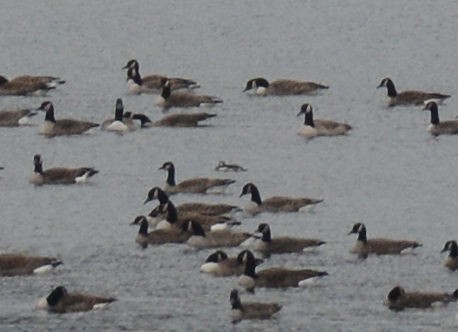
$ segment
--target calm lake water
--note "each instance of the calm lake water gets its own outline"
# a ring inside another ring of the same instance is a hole
[[[84,136],[46,139],[38,134],[38,127],[0,128],[1,181],[1,215],[0,251],[59,256],[65,263],[54,272],[45,276],[2,278],[0,304],[0,331],[94,330],[159,331],[207,330],[298,331],[457,330],[457,304],[438,309],[391,312],[382,304],[390,288],[399,284],[410,290],[451,291],[458,287],[458,274],[448,272],[442,265],[445,255],[439,253],[446,240],[457,239],[458,137],[431,138],[426,131],[430,115],[416,107],[385,108],[386,89],[375,89],[383,77],[390,76],[400,90],[412,89],[431,90],[454,95],[440,109],[441,120],[457,116],[458,38],[458,3],[454,1],[261,1],[239,2],[215,1],[3,1],[0,25],[1,74],[7,77],[29,74],[51,74],[64,78],[68,83],[44,97],[1,97],[1,108],[35,107],[48,98],[55,104],[56,118],[69,117],[100,122],[112,116],[116,97],[122,97],[127,110],[145,113],[155,121],[163,116],[152,95],[128,96],[122,67],[131,57],[139,60],[141,74],[158,73],[195,79],[202,85],[198,92],[224,98],[224,103],[211,109],[218,114],[207,127],[191,129],[152,128],[120,136],[95,130]],[[222,175],[238,180],[224,195],[204,196],[176,195],[173,202],[204,201],[245,205],[247,197],[238,198],[243,184],[250,181],[257,184],[263,197],[278,195],[322,197],[326,200],[312,211],[242,218],[242,230],[253,231],[261,221],[270,223],[274,235],[290,235],[321,238],[329,243],[313,253],[273,256],[263,266],[311,267],[328,271],[330,275],[316,287],[280,290],[258,289],[255,295],[241,293],[242,301],[277,301],[284,307],[274,320],[244,321],[233,328],[229,316],[229,292],[237,283],[237,278],[217,279],[199,273],[199,267],[211,251],[195,251],[178,244],[140,250],[134,242],[138,228],[127,225],[136,215],[148,213],[154,205],[142,205],[149,188],[164,184],[165,174],[157,169],[167,160],[175,162],[178,180],[196,176],[222,176],[213,170],[219,160],[234,161],[248,168],[248,172]],[[70,289],[114,296],[119,300],[103,310],[81,314],[53,315],[34,310],[35,302],[60,283]],[[357,239],[346,235],[355,222],[365,222],[369,237],[412,238],[424,244],[415,254],[398,257],[372,257],[360,263],[348,252]],[[330,85],[330,89],[312,97],[254,98],[241,93],[247,80],[257,76],[311,80]],[[28,183],[34,154],[41,153],[45,166],[93,166],[100,170],[89,185],[35,187]],[[315,117],[347,122],[354,127],[348,136],[306,141],[296,134],[304,119],[295,116],[306,101],[314,105]],[[42,113],[32,120],[38,126],[43,120]]]

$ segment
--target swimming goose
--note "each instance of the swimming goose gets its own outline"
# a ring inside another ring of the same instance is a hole
[[[183,203],[175,207],[178,212],[193,212],[201,214],[213,216],[217,216],[235,212],[242,210],[237,206],[228,204],[218,203],[195,203],[192,202],[188,203]],[[164,204],[168,202],[169,198],[165,192],[161,188],[157,187],[153,187],[148,193],[147,197],[144,202],[145,204],[157,198],[160,204]]]
[[[161,120],[156,121],[152,124],[153,126],[172,127],[195,127],[200,126],[200,122],[216,116],[217,115],[205,112],[201,112],[199,113],[177,113],[164,116]]]
[[[100,126],[97,124],[92,122],[82,121],[71,119],[62,119],[56,120],[54,116],[54,109],[53,104],[49,101],[47,101],[42,103],[38,109],[46,112],[45,119],[44,123],[40,131],[40,133],[48,137],[51,137],[65,135],[74,135],[81,134],[94,127]]]
[[[7,276],[26,275],[37,274],[41,273],[46,272],[62,264],[62,262],[56,258],[50,257],[45,257],[28,255],[22,254],[6,253],[4,254],[0,254],[0,276]]]
[[[0,126],[6,127],[10,127],[24,125],[28,125],[29,123],[29,118],[36,115],[38,113],[29,109],[18,109],[16,110],[6,110],[0,111]]]
[[[401,254],[401,252],[407,249],[413,249],[422,245],[416,241],[404,240],[394,240],[390,239],[380,238],[367,239],[365,225],[362,223],[355,223],[352,229],[348,234],[358,234],[357,244],[352,248],[350,252],[356,254],[362,258],[366,258],[369,254],[382,255],[390,255]]]
[[[245,269],[245,265],[246,261],[244,261],[245,255],[246,250],[240,252],[237,256],[233,257],[229,257],[224,251],[218,250],[208,256],[204,264],[201,266],[200,271],[202,272],[211,274],[217,277],[225,277],[235,275],[241,275]],[[263,260],[261,259],[255,259],[256,265],[262,264]]]
[[[149,117],[144,114],[140,113],[136,113],[132,114],[131,112],[125,112],[124,114],[124,118],[128,118],[134,120],[139,120],[140,122],[140,127],[143,128],[149,128],[153,126],[153,123]]]
[[[0,95],[12,95],[21,96],[30,95],[38,93],[41,94],[45,93],[50,90],[56,88],[57,85],[66,83],[59,78],[50,76],[40,76],[24,75],[15,78],[9,81],[4,77],[0,75]]]
[[[179,78],[168,78],[162,75],[150,75],[142,77],[139,72],[139,65],[137,60],[133,59],[128,61],[126,65],[121,69],[127,69],[127,76],[128,88],[129,92],[134,94],[147,93],[157,93],[161,91],[162,85],[164,80],[170,80],[171,90],[186,88],[190,89],[194,88],[198,88],[200,86],[194,81],[189,79]]]
[[[231,184],[235,183],[235,180],[230,179],[212,178],[195,178],[184,180],[177,184],[175,181],[175,168],[173,163],[169,161],[164,163],[158,170],[166,170],[168,173],[164,190],[166,192],[169,194],[178,193],[207,193],[208,190],[212,189],[216,190],[219,189],[223,190]]]
[[[383,87],[387,87],[387,95],[389,99],[388,102],[388,106],[391,107],[398,105],[419,105],[423,104],[426,100],[433,99],[440,101],[450,97],[450,95],[446,95],[444,94],[427,92],[411,90],[398,93],[393,82],[390,78],[386,77],[381,82],[377,88]]]
[[[252,249],[263,254],[267,256],[271,254],[278,254],[298,252],[302,251],[306,248],[313,247],[317,247],[327,243],[323,241],[318,239],[310,239],[290,237],[281,237],[271,238],[271,231],[269,225],[265,223],[260,223],[255,233],[261,233],[261,238],[256,240],[252,245]]]
[[[175,227],[171,227],[166,229],[158,229],[148,232],[148,219],[144,216],[138,216],[130,225],[140,225],[140,227],[136,238],[136,242],[143,248],[145,248],[149,245],[159,245],[169,243],[181,243],[185,242],[189,239],[190,235],[189,233],[183,231],[179,228]]]
[[[149,223],[155,225],[156,229],[170,228],[174,226],[179,227],[186,221],[191,219],[197,222],[205,231],[221,229],[226,229],[236,225],[240,225],[240,222],[229,217],[218,215],[205,215],[195,211],[186,211],[178,213],[177,209],[171,201],[166,202],[168,203],[161,204],[150,212],[149,217]]]
[[[265,211],[268,212],[296,212],[301,208],[308,205],[314,205],[319,203],[323,201],[323,199],[307,198],[296,198],[281,196],[276,196],[272,197],[262,200],[258,189],[253,183],[248,183],[244,185],[240,197],[247,194],[251,194],[251,199],[250,204],[246,206],[244,210],[248,213],[252,215]]]
[[[441,135],[453,135],[458,134],[458,120],[450,120],[441,122],[439,119],[438,108],[437,103],[433,101],[428,101],[424,109],[425,111],[429,110],[431,113],[431,117],[430,124],[427,128],[428,132],[435,136]]]
[[[321,277],[328,275],[328,273],[324,271],[319,271],[308,269],[294,270],[278,267],[270,268],[255,272],[256,265],[254,256],[250,250],[245,252],[246,267],[243,275],[240,276],[239,281],[239,285],[244,287],[247,291],[254,291],[255,287],[280,288],[293,287],[297,287],[305,285],[311,280],[307,281],[309,279]]]
[[[222,230],[218,230],[207,232],[205,232],[204,228],[197,222],[193,220],[189,220],[184,222],[182,226],[183,231],[190,232],[191,236],[186,243],[191,246],[199,249],[221,247],[232,247],[240,245],[243,242],[250,237],[250,233],[234,232],[226,229]]]
[[[244,92],[255,89],[255,94],[263,96],[270,95],[284,96],[285,95],[294,95],[315,94],[318,90],[323,89],[327,89],[330,87],[328,86],[317,83],[305,81],[299,81],[287,79],[281,79],[275,80],[269,83],[265,78],[255,78],[247,81],[245,89],[242,91]]]
[[[446,304],[450,302],[458,300],[458,289],[451,293],[437,293],[415,292],[406,292],[405,289],[399,286],[395,286],[389,293],[386,300],[385,304],[391,309],[396,310],[402,310],[406,308],[427,308],[432,306],[436,304]]]
[[[87,179],[98,173],[98,170],[89,167],[71,168],[58,167],[45,170],[43,170],[42,163],[42,157],[38,154],[34,156],[34,173],[31,178],[30,182],[36,185],[51,184],[70,184],[86,182]]]
[[[172,107],[181,107],[185,108],[190,107],[198,107],[202,105],[212,105],[223,102],[223,100],[217,97],[206,95],[197,95],[189,93],[183,92],[176,92],[171,90],[170,82],[166,79],[163,83],[162,90],[156,101],[155,105],[164,109],[168,109]]]
[[[300,111],[297,115],[298,116],[304,113],[305,117],[304,124],[300,129],[298,133],[300,135],[309,138],[317,136],[331,136],[344,135],[353,128],[345,123],[341,123],[328,120],[324,120],[320,119],[316,120],[313,119],[313,112],[311,104],[303,104]]]
[[[124,117],[124,108],[123,103],[121,98],[116,99],[115,114],[114,119],[108,119],[104,121],[101,125],[101,130],[116,132],[123,132],[132,131],[136,129],[135,124],[130,117]]]
[[[88,311],[101,307],[116,300],[115,298],[98,296],[98,295],[79,293],[69,293],[64,286],[58,286],[45,298],[40,300],[37,305],[37,308],[47,310],[54,313],[64,313]]]
[[[458,268],[458,246],[456,241],[452,240],[446,242],[441,252],[444,252],[449,251],[449,255],[446,260],[444,264],[447,268],[453,271],[457,270]]]
[[[281,310],[282,306],[277,303],[250,302],[242,303],[239,296],[237,289],[233,289],[230,294],[230,302],[232,307],[231,312],[232,323],[237,323],[244,319],[269,319],[273,315]]]
[[[225,172],[232,171],[236,172],[243,171],[247,171],[247,169],[246,169],[241,166],[237,164],[231,164],[227,163],[224,161],[219,161],[218,165],[215,167],[215,171],[221,171]]]

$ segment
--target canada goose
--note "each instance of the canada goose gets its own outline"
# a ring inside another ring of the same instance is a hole
[[[229,228],[236,225],[240,225],[241,223],[231,218],[220,215],[206,215],[193,211],[178,212],[172,201],[168,201],[167,203],[161,204],[149,214],[150,218],[149,220],[151,224],[155,224],[156,229],[170,228],[173,226],[180,227],[186,221],[191,219],[197,222],[205,231]]]
[[[323,201],[323,199],[305,198],[295,198],[280,196],[276,196],[272,197],[262,200],[258,189],[253,183],[248,183],[244,185],[240,197],[247,194],[251,194],[251,204],[245,207],[245,212],[254,215],[261,212],[265,211],[270,212],[295,212],[304,206],[317,204]]]
[[[123,117],[130,118],[133,120],[139,120],[140,122],[140,127],[143,128],[149,128],[153,126],[153,123],[149,117],[144,114],[140,113],[137,113],[131,114],[131,112],[126,112]]]
[[[19,96],[31,95],[37,93],[41,94],[46,92],[52,89],[56,88],[57,85],[66,83],[59,78],[50,76],[40,76],[24,75],[15,78],[11,80],[7,80],[4,76],[0,76],[0,95],[15,95]]]
[[[453,271],[457,270],[458,268],[458,246],[456,241],[452,240],[446,242],[441,252],[444,252],[449,251],[449,255],[446,260],[444,264],[447,268]]]
[[[54,116],[54,109],[53,104],[49,101],[44,101],[38,109],[46,112],[45,119],[44,123],[40,131],[40,133],[48,137],[58,136],[63,135],[74,135],[81,134],[94,127],[100,126],[97,124],[92,122],[82,121],[71,119],[62,119],[56,120]]]
[[[158,229],[148,233],[148,222],[146,216],[138,216],[130,225],[140,225],[140,227],[136,238],[136,242],[143,248],[145,248],[149,245],[159,245],[167,243],[182,243],[188,240],[190,236],[190,234],[181,230],[181,229],[175,227],[171,227],[166,229]]]
[[[190,233],[191,237],[188,239],[187,244],[193,247],[200,249],[206,248],[225,247],[231,247],[238,246],[248,238],[250,237],[250,233],[234,232],[226,229],[224,230],[219,230],[211,231],[206,233],[202,226],[197,222],[193,220],[189,220],[184,222],[182,226],[183,230]]]
[[[311,239],[288,237],[281,237],[271,238],[271,231],[269,225],[265,223],[260,223],[256,231],[257,232],[261,233],[261,238],[256,240],[253,244],[252,249],[261,253],[265,255],[298,252],[302,251],[306,248],[311,247],[317,247],[327,243],[323,241],[318,239]]]
[[[175,181],[175,168],[173,163],[169,161],[164,163],[158,170],[166,170],[168,173],[164,190],[166,192],[169,194],[178,193],[206,193],[210,189],[215,189],[215,187],[223,190],[229,185],[236,182],[231,179],[209,178],[195,178],[184,180],[177,184]]]
[[[237,323],[244,319],[268,319],[277,312],[281,310],[282,306],[277,303],[246,302],[242,303],[239,297],[238,291],[235,289],[233,289],[230,294],[230,302],[232,307],[231,312],[232,323]]]
[[[299,81],[287,79],[281,79],[275,80],[269,83],[265,78],[255,78],[247,81],[245,89],[242,91],[245,92],[255,88],[255,94],[263,96],[270,95],[284,96],[285,95],[294,95],[315,94],[318,90],[323,89],[327,89],[330,87],[328,86],[312,82],[304,81]]]
[[[183,203],[175,207],[179,213],[193,212],[205,215],[216,216],[222,215],[239,211],[242,210],[237,206],[228,204],[218,203],[195,203],[192,202],[188,203]],[[160,204],[166,204],[169,200],[167,195],[160,187],[153,187],[148,193],[144,203],[145,204],[155,199],[158,199]]]
[[[345,123],[341,123],[328,120],[324,120],[320,119],[316,120],[313,119],[313,112],[311,104],[303,104],[300,111],[297,115],[298,116],[304,113],[305,117],[304,124],[300,129],[298,133],[300,135],[309,138],[317,136],[332,136],[343,135],[353,128]]]
[[[44,171],[42,165],[42,161],[41,156],[37,154],[34,157],[34,173],[31,178],[30,182],[36,185],[51,184],[71,184],[84,182],[90,177],[98,173],[98,171],[93,168],[86,167],[76,168],[67,168],[61,167],[51,168]]]
[[[133,131],[136,127],[134,123],[131,118],[124,117],[124,108],[123,103],[121,98],[116,99],[115,115],[114,119],[108,119],[104,121],[101,125],[101,130],[111,131],[116,132],[122,132]]]
[[[46,272],[62,264],[62,262],[56,258],[50,257],[44,257],[27,255],[23,254],[6,253],[4,254],[0,254],[0,276],[7,276],[26,275],[37,274],[41,273]]]
[[[6,127],[10,127],[24,125],[28,125],[29,123],[29,118],[36,115],[38,113],[29,109],[19,109],[17,110],[6,110],[0,111],[0,126]]]
[[[194,88],[198,88],[200,86],[194,81],[189,79],[179,78],[168,78],[164,76],[160,75],[150,75],[142,77],[139,72],[139,65],[137,60],[133,59],[128,61],[126,65],[121,69],[127,69],[127,76],[128,88],[129,92],[134,94],[147,93],[157,93],[161,91],[162,85],[164,80],[170,80],[171,90],[186,88],[190,89]]]
[[[164,116],[161,120],[156,121],[152,124],[153,126],[172,127],[196,127],[200,125],[200,122],[216,116],[217,115],[205,112],[201,112],[199,113],[177,113]]]
[[[308,279],[320,277],[328,275],[328,273],[324,271],[319,271],[308,269],[294,270],[278,267],[270,268],[255,272],[256,265],[255,263],[255,259],[251,251],[246,251],[245,253],[246,267],[243,275],[240,276],[239,281],[239,285],[244,287],[247,291],[254,291],[255,287],[279,288],[294,287],[298,287],[306,284]]]
[[[447,304],[449,302],[456,301],[458,297],[458,289],[451,294],[447,293],[437,293],[415,292],[406,292],[405,289],[399,286],[396,286],[388,293],[386,302],[385,303],[390,309],[397,310],[402,310],[405,308],[427,308],[432,306],[437,303]]]
[[[246,250],[242,251],[235,257],[229,257],[224,251],[218,250],[208,256],[205,262],[201,267],[200,271],[211,274],[217,277],[225,277],[235,275],[240,275],[244,272],[245,268],[245,263],[244,258],[246,257],[245,252]],[[256,266],[260,264],[264,261],[261,259],[255,259]]]
[[[352,229],[348,234],[358,234],[357,242],[350,252],[356,254],[362,258],[366,258],[369,254],[384,255],[388,255],[401,254],[401,252],[407,249],[412,249],[421,246],[421,244],[415,241],[403,240],[394,240],[390,239],[380,238],[367,239],[365,225],[362,223],[355,223]]]
[[[247,169],[237,164],[229,164],[224,161],[219,161],[218,165],[215,167],[215,171],[224,171],[222,172],[232,171],[236,172],[243,171],[247,171]]]
[[[64,286],[58,286],[44,299],[40,300],[36,306],[40,309],[45,309],[54,313],[65,313],[87,311],[103,306],[116,300],[115,298],[98,296],[96,295],[80,293],[69,293]]]
[[[450,97],[450,95],[445,95],[445,94],[425,92],[412,90],[398,93],[393,82],[390,78],[386,77],[381,82],[376,88],[387,87],[387,95],[389,99],[388,106],[391,107],[398,105],[419,105],[423,104],[425,100],[434,99],[440,101]]]
[[[448,135],[453,135],[458,134],[458,120],[450,120],[441,122],[439,119],[438,108],[437,103],[433,101],[428,101],[424,109],[425,111],[429,110],[431,113],[431,118],[429,126],[427,127],[427,131],[433,135],[436,136],[443,134]]]
[[[172,107],[198,107],[201,105],[212,105],[223,102],[223,100],[217,97],[206,95],[197,95],[189,93],[183,92],[179,92],[171,91],[170,82],[164,79],[161,93],[158,97],[156,101],[155,105],[164,109],[168,109]]]

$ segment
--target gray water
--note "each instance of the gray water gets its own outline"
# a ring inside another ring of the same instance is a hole
[[[2,278],[0,305],[0,331],[92,330],[163,331],[204,330],[312,331],[453,330],[458,327],[456,304],[438,309],[391,312],[382,304],[390,288],[399,284],[410,290],[451,291],[458,287],[458,277],[441,266],[444,258],[439,252],[446,240],[456,239],[458,155],[456,151],[457,137],[431,138],[425,130],[430,116],[416,107],[385,108],[385,90],[375,88],[383,77],[391,76],[399,90],[412,89],[432,90],[455,95],[440,108],[441,119],[454,118],[458,111],[456,104],[458,2],[450,0],[442,1],[104,1],[3,1],[0,20],[1,74],[10,77],[26,74],[52,74],[68,80],[65,85],[43,97],[1,97],[1,107],[37,107],[43,100],[53,100],[57,117],[71,117],[101,122],[112,115],[115,99],[122,96],[126,109],[145,113],[154,120],[163,116],[151,95],[128,96],[121,67],[131,58],[139,60],[141,74],[157,73],[193,78],[201,84],[199,92],[221,97],[225,101],[211,110],[218,114],[207,127],[194,129],[153,128],[120,136],[95,130],[84,136],[47,139],[37,134],[38,127],[0,128],[1,139],[1,219],[0,251],[59,256],[65,263],[54,272],[43,276]],[[245,205],[247,197],[238,198],[242,185],[249,181],[256,183],[264,197],[279,195],[323,197],[326,201],[309,212],[260,216],[243,220],[242,230],[253,231],[261,221],[270,223],[274,235],[290,235],[321,238],[329,242],[317,252],[273,257],[263,265],[325,269],[330,275],[315,287],[280,290],[258,289],[255,295],[241,293],[242,301],[277,301],[284,307],[274,320],[243,322],[233,328],[229,316],[229,292],[237,283],[237,278],[217,279],[199,273],[199,267],[211,251],[196,252],[184,246],[170,245],[142,250],[135,245],[136,227],[127,226],[135,216],[147,213],[153,206],[142,205],[148,189],[164,183],[165,173],[157,170],[167,159],[176,163],[177,180],[197,176],[222,176],[213,170],[219,159],[238,163],[249,169],[246,173],[224,174],[237,180],[224,195],[203,196],[176,195],[173,202],[206,201]],[[103,310],[80,314],[54,315],[34,310],[35,302],[60,283],[70,289],[117,297],[118,301]],[[424,243],[414,254],[397,257],[372,257],[360,263],[348,252],[357,239],[346,235],[354,222],[365,222],[369,237],[409,238]],[[314,97],[255,98],[242,94],[247,79],[259,76],[273,79],[282,77],[309,80],[331,85],[330,89]],[[89,185],[35,187],[28,183],[34,153],[43,154],[44,167],[92,165],[101,171]],[[305,101],[314,105],[315,117],[348,122],[354,127],[349,136],[306,141],[296,134],[303,120],[295,115]],[[41,114],[33,120],[38,126],[44,118]]]

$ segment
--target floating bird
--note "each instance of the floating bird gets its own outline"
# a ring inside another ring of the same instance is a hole
[[[317,83],[305,81],[299,81],[287,79],[281,79],[275,80],[269,83],[265,78],[255,78],[247,81],[245,89],[242,91],[245,92],[254,89],[256,95],[266,96],[267,95],[285,96],[286,95],[305,95],[316,94],[318,90],[324,89],[328,89],[330,87],[328,86]]]
[[[47,257],[28,255],[24,254],[4,253],[6,254],[0,254],[0,276],[9,276],[26,275],[37,274],[49,271],[63,263],[62,261],[56,258],[51,257]]]
[[[458,300],[458,289],[451,294],[447,293],[440,293],[418,292],[406,292],[401,286],[396,286],[390,291],[388,295],[385,303],[390,309],[397,310],[402,310],[406,308],[428,308],[436,304],[446,304],[450,302]]]
[[[40,133],[48,137],[51,137],[65,135],[74,135],[81,134],[92,128],[99,126],[98,124],[92,122],[76,120],[72,119],[62,119],[56,120],[54,116],[54,109],[53,104],[49,101],[47,101],[42,103],[38,110],[46,111],[45,121],[40,131]]]
[[[444,264],[447,268],[453,271],[457,270],[458,268],[458,246],[456,242],[457,241],[452,240],[446,242],[441,252],[444,252],[449,251],[449,255],[446,260]]]
[[[168,78],[162,75],[150,75],[142,77],[140,74],[138,61],[134,59],[128,61],[126,65],[121,69],[127,69],[127,76],[128,88],[129,92],[134,94],[147,93],[157,93],[161,91],[162,85],[164,80],[169,80],[172,90],[187,88],[190,89],[194,88],[198,88],[200,86],[194,81],[189,79],[179,78]]]
[[[183,230],[192,234],[187,243],[191,246],[199,249],[221,247],[231,247],[238,246],[248,238],[250,237],[250,233],[234,232],[226,229],[222,230],[218,230],[206,232],[200,224],[193,220],[189,220],[184,222],[182,226]]]
[[[381,82],[377,88],[383,87],[387,87],[388,106],[391,107],[398,105],[419,105],[423,104],[426,100],[433,99],[441,102],[445,99],[451,96],[439,93],[435,93],[419,91],[411,90],[398,93],[393,82],[390,78],[386,77]]]
[[[29,119],[38,113],[29,109],[18,109],[16,110],[6,110],[0,111],[0,126],[5,127],[11,127],[25,125],[29,125]]]
[[[250,251],[246,251],[244,259],[246,260],[246,268],[243,275],[240,276],[239,281],[239,285],[244,287],[247,291],[254,291],[255,287],[279,288],[296,287],[305,285],[311,281],[308,279],[320,278],[329,274],[324,271],[319,271],[308,269],[295,270],[277,267],[270,268],[255,272],[256,265],[254,256]]]
[[[309,138],[317,136],[333,136],[344,135],[353,128],[345,123],[341,123],[333,121],[320,119],[316,120],[313,119],[313,112],[311,104],[303,104],[300,111],[297,115],[298,116],[304,113],[305,117],[304,124],[300,129],[298,133],[300,135]]]
[[[162,170],[166,170],[168,174],[167,177],[166,184],[163,190],[169,194],[178,193],[207,193],[208,190],[217,188],[218,189],[223,190],[229,185],[236,182],[231,179],[207,178],[195,178],[184,180],[177,184],[175,181],[175,168],[173,163],[169,161],[164,163],[159,169]]]
[[[203,126],[199,123],[217,115],[205,112],[201,112],[199,113],[178,113],[167,115],[161,119],[152,123],[153,126],[168,127],[194,127]]]
[[[322,245],[327,243],[323,241],[318,239],[311,239],[291,237],[279,237],[271,238],[271,231],[269,225],[265,223],[260,223],[255,233],[261,233],[261,238],[258,239],[252,244],[251,248],[256,251],[261,253],[266,256],[268,256],[271,254],[280,254],[287,253],[300,252],[307,248],[311,247],[315,248]]]
[[[57,77],[47,76],[42,76],[24,75],[15,78],[11,80],[7,80],[4,76],[0,76],[0,95],[9,95],[24,96],[36,94],[43,94],[52,89],[55,89],[57,85],[63,84],[66,82]]]
[[[440,122],[439,118],[438,109],[437,103],[433,101],[429,101],[425,106],[424,110],[429,110],[431,113],[431,117],[430,124],[427,128],[428,132],[435,136],[442,135],[453,135],[458,134],[458,120],[452,120],[444,121]]]
[[[282,306],[277,303],[246,302],[242,303],[239,297],[238,291],[235,289],[233,289],[230,294],[230,302],[232,307],[231,312],[232,323],[237,323],[244,319],[268,319],[277,312],[281,310]]]
[[[66,288],[62,286],[58,286],[45,298],[40,300],[36,306],[40,309],[45,309],[54,313],[66,313],[88,311],[97,308],[103,307],[103,306],[116,300],[115,298],[108,297],[104,297],[96,295],[80,293],[69,293]]]
[[[235,275],[241,275],[245,270],[245,265],[246,261],[243,259],[247,256],[245,254],[246,250],[240,252],[237,256],[233,257],[229,257],[224,251],[218,250],[213,253],[209,255],[205,262],[201,267],[200,271],[211,274],[217,277],[225,277]],[[264,261],[261,259],[255,259],[257,265],[261,264]]]
[[[156,105],[164,109],[168,109],[172,107],[180,107],[184,108],[191,107],[198,107],[202,105],[212,105],[223,102],[223,100],[217,97],[206,95],[197,95],[189,93],[183,92],[176,92],[171,90],[170,82],[166,79],[163,83],[162,90],[156,101]]]
[[[219,161],[218,165],[215,167],[215,171],[221,171],[226,172],[230,171],[237,172],[243,172],[248,170],[237,164],[231,164],[227,163],[224,161]]]
[[[42,157],[38,154],[34,156],[34,173],[31,178],[30,182],[36,185],[51,184],[70,184],[86,182],[88,178],[98,173],[98,171],[93,168],[88,167],[72,168],[59,167],[43,170],[42,163]]]
[[[409,249],[413,249],[422,245],[416,241],[404,240],[394,240],[390,239],[380,238],[367,239],[365,224],[361,223],[355,223],[352,229],[348,234],[358,234],[357,242],[350,252],[356,254],[362,258],[367,258],[368,254],[383,255],[390,255],[401,254],[404,250]]]
[[[169,227],[171,228],[153,230],[152,232],[148,232],[148,219],[144,216],[138,216],[130,225],[140,225],[140,227],[136,238],[136,242],[143,248],[145,248],[149,245],[159,245],[169,243],[181,243],[185,242],[190,238],[190,234],[176,227]]]
[[[234,205],[219,203],[205,203],[190,202],[186,203],[183,203],[175,207],[179,213],[193,212],[206,215],[215,216],[228,214],[240,211],[242,210],[239,207]],[[148,193],[144,203],[145,204],[157,198],[161,205],[166,203],[170,200],[165,191],[158,187],[153,187]]]
[[[115,114],[114,119],[108,119],[104,121],[101,126],[101,130],[116,132],[126,132],[135,130],[136,126],[132,119],[128,117],[124,118],[124,108],[123,103],[121,98],[116,99]]]
[[[296,198],[281,196],[276,196],[272,197],[262,200],[258,189],[253,183],[248,183],[244,185],[240,197],[247,194],[251,194],[251,198],[250,205],[245,206],[245,212],[254,215],[263,211],[270,212],[296,212],[301,208],[308,205],[314,205],[319,203],[323,201],[323,199],[307,198]]]

